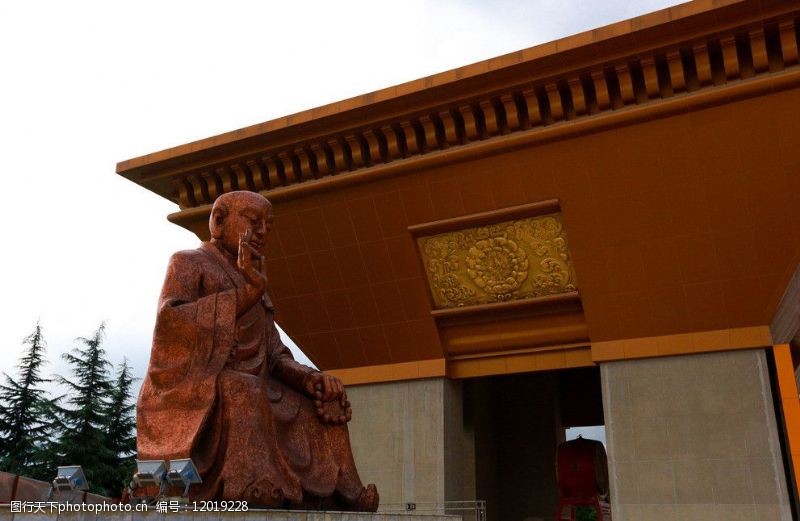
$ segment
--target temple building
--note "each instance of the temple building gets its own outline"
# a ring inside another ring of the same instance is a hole
[[[209,210],[217,195],[234,190],[258,190],[274,204],[275,224],[267,248],[270,291],[279,323],[316,365],[344,381],[355,413],[349,431],[363,481],[377,483],[383,505],[433,505],[440,510],[458,500],[486,500],[489,520],[555,519],[558,494],[555,466],[556,449],[570,427],[605,426],[614,520],[797,520],[800,470],[800,404],[797,385],[800,342],[800,0],[699,0],[296,114],[119,163],[116,172],[178,205],[168,220],[206,239]]]

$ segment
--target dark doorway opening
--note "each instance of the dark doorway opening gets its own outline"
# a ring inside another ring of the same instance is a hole
[[[600,426],[604,424],[599,368],[591,367],[552,372],[544,372],[476,378],[464,381],[464,418],[466,424],[471,424],[474,433],[475,457],[476,498],[487,500],[487,519],[491,521],[549,521],[554,519],[558,496],[555,468],[557,445],[566,439],[566,429],[577,427]]]

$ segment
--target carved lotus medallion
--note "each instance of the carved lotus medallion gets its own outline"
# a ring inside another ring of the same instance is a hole
[[[477,241],[474,246],[469,249],[466,256],[467,274],[478,287],[500,300],[509,300],[512,294],[528,276],[528,262],[526,253],[512,240],[502,237],[494,237]]]

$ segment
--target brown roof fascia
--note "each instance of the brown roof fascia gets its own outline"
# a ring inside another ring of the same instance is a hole
[[[340,133],[382,122],[389,122],[401,116],[480,98],[524,82],[560,76],[638,53],[712,35],[716,32],[799,9],[800,1],[756,0],[698,0],[512,53],[338,102],[118,163],[116,172],[171,200],[176,201],[175,189],[169,178],[182,172],[233,160],[239,157]]]

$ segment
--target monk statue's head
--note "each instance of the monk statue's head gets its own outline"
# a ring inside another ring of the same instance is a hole
[[[212,208],[209,224],[212,240],[216,244],[234,256],[238,253],[240,237],[249,232],[249,243],[258,250],[263,252],[267,235],[272,225],[273,216],[271,203],[264,197],[258,193],[247,191],[236,191],[223,194],[216,199]]]

